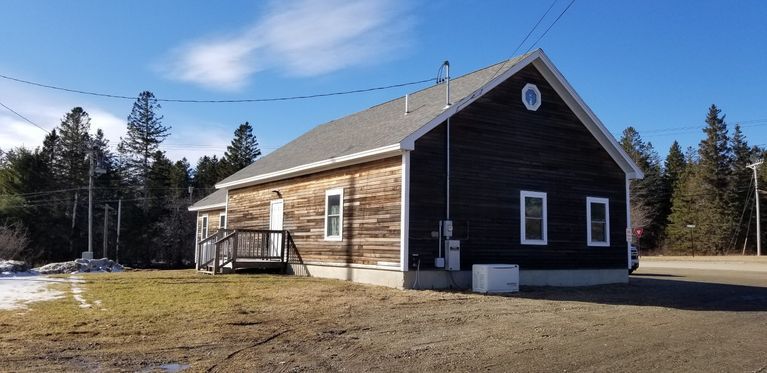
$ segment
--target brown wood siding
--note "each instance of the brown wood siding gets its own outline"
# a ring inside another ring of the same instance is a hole
[[[347,263],[376,265],[380,262],[400,262],[401,170],[401,156],[385,159],[275,182],[229,191],[228,227],[232,229],[240,228],[265,229],[269,227],[270,201],[279,198],[271,191],[278,190],[282,194],[284,214],[283,228],[290,231],[303,262]],[[328,241],[324,240],[325,218],[325,191],[333,188],[343,188],[343,241]]]
[[[202,230],[200,229],[202,225],[202,219],[203,215],[208,214],[208,235],[211,235],[216,232],[219,228],[219,218],[220,214],[225,212],[225,209],[217,209],[219,210],[198,211],[197,220],[197,229],[196,231],[198,236],[197,239],[199,241],[206,237],[202,237]]]
[[[529,269],[626,268],[626,245],[625,174],[533,66],[529,66],[451,118],[451,211],[456,239],[462,239],[462,269],[468,270],[472,264],[491,263],[513,263]],[[437,230],[438,221],[445,218],[445,163],[446,132],[444,123],[417,141],[411,156],[410,221],[409,252],[420,254],[422,268],[432,267],[439,241],[431,238],[431,232]],[[548,244],[544,246],[524,245],[520,244],[520,190],[546,192],[548,208]],[[610,222],[610,247],[589,247],[586,242],[586,200],[588,196],[609,198]],[[542,103],[538,111],[527,111],[521,100],[521,90],[526,83],[536,84],[542,94]]]

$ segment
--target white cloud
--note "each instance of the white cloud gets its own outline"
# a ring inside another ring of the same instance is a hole
[[[125,136],[127,115],[131,104],[128,100],[124,102],[125,113],[116,114],[103,106],[86,101],[42,93],[13,84],[0,82],[0,101],[49,131],[58,126],[63,116],[75,106],[82,106],[91,116],[91,132],[95,133],[98,128],[103,130],[111,148],[115,152],[121,136]],[[227,131],[210,132],[202,131],[185,131],[181,128],[173,129],[171,135],[161,147],[170,159],[177,160],[185,157],[194,165],[199,157],[204,155],[223,154],[225,148],[220,145],[228,143]],[[0,106],[0,149],[5,151],[21,146],[32,149],[41,147],[46,133],[21,119]],[[166,124],[172,124],[167,117]]]
[[[159,69],[169,78],[192,83],[215,89],[235,90],[244,86],[251,75],[261,70],[274,69],[294,76],[313,76],[395,57],[408,43],[408,35],[412,22],[401,2],[381,0],[372,0],[353,2],[346,0],[294,0],[273,2],[263,17],[254,24],[238,33],[222,37],[201,39],[174,49]]]

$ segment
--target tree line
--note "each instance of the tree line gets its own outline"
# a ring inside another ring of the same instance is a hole
[[[703,137],[696,148],[692,147],[683,150],[677,141],[673,142],[663,162],[650,142],[645,142],[635,128],[629,127],[624,130],[619,143],[645,174],[644,179],[632,181],[630,194],[632,203],[631,218],[633,227],[643,227],[645,233],[637,243],[644,249],[673,254],[707,254],[754,253],[756,245],[756,225],[753,171],[745,166],[765,157],[765,147],[749,145],[739,124],[735,124],[733,132],[729,132],[725,117],[717,106],[713,105],[708,109],[703,130]],[[760,190],[767,184],[767,169],[761,168],[758,173]],[[761,212],[762,222],[767,215],[766,209]]]
[[[95,257],[116,257],[116,207],[121,199],[121,223],[119,249],[119,262],[135,266],[187,266],[194,260],[195,215],[187,211],[190,204],[213,192],[215,183],[253,162],[261,153],[251,125],[247,122],[239,125],[223,157],[202,156],[193,168],[186,158],[174,162],[168,158],[161,145],[171,135],[171,127],[164,124],[160,105],[151,91],[139,93],[127,118],[125,136],[121,137],[114,153],[101,128],[92,131],[91,119],[86,109],[76,107],[65,113],[58,126],[47,134],[41,145],[33,149],[22,147],[0,151],[0,233],[0,243],[7,242],[0,249],[0,258],[25,260],[37,264],[78,258],[88,248],[88,189],[92,158],[94,162],[94,201],[93,246]],[[103,245],[105,233],[107,245]]]
[[[188,205],[213,191],[215,183],[253,162],[261,153],[251,125],[247,122],[239,125],[223,157],[202,156],[193,168],[186,158],[174,162],[167,158],[161,146],[171,133],[160,114],[161,107],[151,92],[145,91],[138,96],[127,118],[125,133],[113,152],[102,130],[91,131],[91,118],[83,108],[76,107],[65,113],[59,125],[48,134],[41,145],[33,149],[22,147],[0,152],[0,257],[20,259],[33,263],[71,260],[87,249],[87,214],[90,159],[94,159],[98,170],[94,177],[94,249],[96,256],[116,257],[116,213],[103,205],[115,208],[118,200],[122,200],[119,262],[136,266],[182,266],[192,263],[196,224],[195,215],[187,211]],[[643,227],[646,233],[637,241],[643,249],[682,254],[690,254],[695,246],[699,254],[752,253],[755,249],[754,191],[752,173],[745,165],[765,156],[765,148],[749,145],[739,125],[735,125],[731,135],[721,109],[712,104],[706,116],[702,139],[696,148],[682,149],[677,141],[672,144],[664,161],[650,143],[643,140],[635,127],[625,128],[619,143],[645,174],[644,179],[632,181],[630,194],[632,202],[631,216],[633,227]],[[761,189],[767,184],[767,172],[759,172]],[[762,220],[767,214],[767,206],[762,212]],[[105,213],[109,217],[104,230]],[[108,239],[104,249],[104,231]]]

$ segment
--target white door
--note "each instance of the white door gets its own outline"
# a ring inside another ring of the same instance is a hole
[[[270,202],[270,211],[269,230],[283,230],[283,199],[275,200]],[[279,256],[282,239],[281,235],[276,233],[272,233],[270,239],[269,252],[269,256]]]

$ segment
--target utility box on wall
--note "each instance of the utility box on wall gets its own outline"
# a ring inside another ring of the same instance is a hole
[[[447,264],[446,269],[450,271],[460,271],[460,240],[446,240],[445,243],[446,254]]]

